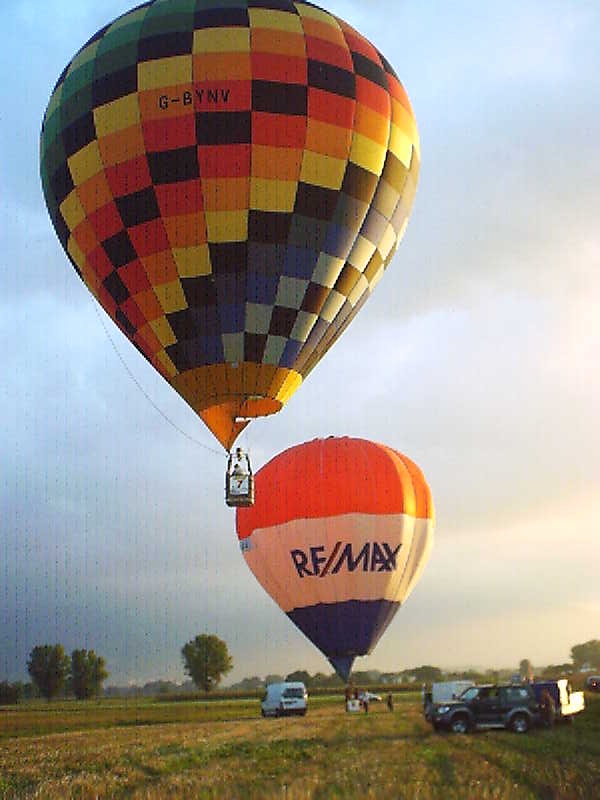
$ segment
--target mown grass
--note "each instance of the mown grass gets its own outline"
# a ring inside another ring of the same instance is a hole
[[[255,718],[258,700],[202,701],[168,703],[141,698],[122,700],[92,700],[84,702],[71,701],[57,702],[34,701],[18,706],[0,708],[0,739],[17,736],[21,737],[90,729],[120,727],[135,727],[165,723],[224,721],[230,719]]]
[[[346,715],[339,698],[311,699],[307,717],[264,720],[258,716],[258,702],[175,703],[175,710],[166,703],[138,702],[65,703],[55,706],[38,704],[13,711],[0,711],[0,798],[207,798],[255,798],[297,800],[388,798],[507,800],[514,798],[600,799],[600,698],[587,696],[588,708],[572,725],[562,725],[521,736],[500,730],[463,736],[435,734],[424,720],[417,695],[398,698],[394,714],[373,703],[369,714]]]

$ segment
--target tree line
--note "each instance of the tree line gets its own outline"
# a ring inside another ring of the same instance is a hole
[[[92,650],[76,649],[68,657],[61,644],[36,646],[30,654],[26,665],[33,684],[0,682],[0,704],[14,703],[37,694],[50,700],[62,692],[80,699],[87,699],[98,696],[108,675],[105,659]],[[200,634],[182,646],[181,655],[185,671],[197,688],[207,693],[219,685],[223,676],[233,669],[233,660],[224,641],[214,634]],[[409,683],[429,683],[440,680],[469,679],[475,682],[507,680],[515,673],[511,670],[488,670],[481,672],[475,670],[449,671],[429,664],[396,672],[382,672],[375,670],[353,672],[351,680],[356,684],[364,685]],[[600,640],[594,639],[571,647],[571,662],[538,668],[535,672],[539,677],[555,678],[587,667],[600,671]],[[310,688],[335,688],[343,685],[341,680],[335,673],[328,675],[318,672],[312,676],[305,670],[298,669],[286,675],[270,674],[263,679],[257,676],[246,678],[230,688],[246,690],[261,688],[268,684],[285,680],[302,681]],[[529,659],[521,659],[518,670],[522,678],[531,678],[534,669]],[[166,689],[173,684],[164,681]]]
[[[13,704],[25,699],[29,699],[40,696],[50,700],[60,694],[72,695],[79,699],[88,699],[100,694],[103,681],[108,677],[105,660],[92,650],[74,649],[69,657],[61,644],[51,645],[46,644],[34,647],[30,653],[27,663],[28,672],[31,678],[31,683],[0,681],[0,704]]]
[[[99,695],[103,681],[109,676],[104,658],[96,654],[94,650],[74,649],[69,657],[61,644],[51,645],[46,644],[34,647],[30,654],[27,664],[28,672],[40,695],[49,700],[56,697],[64,688],[78,699],[87,699]]]
[[[591,640],[585,643],[574,645],[571,649],[571,661],[559,664],[552,664],[534,668],[529,659],[522,659],[517,667],[513,668],[479,670],[475,669],[455,670],[444,669],[433,665],[423,665],[394,672],[383,672],[378,670],[352,671],[351,680],[355,685],[374,686],[431,683],[444,680],[470,680],[475,683],[509,681],[516,679],[532,679],[534,674],[540,678],[554,679],[580,670],[587,667],[600,671],[600,640]],[[246,677],[229,688],[240,691],[250,691],[262,688],[269,684],[284,681],[302,681],[309,689],[341,687],[343,683],[335,673],[327,675],[318,672],[313,675],[302,669],[298,669],[286,675],[270,674],[263,678],[256,676]]]
[[[46,644],[34,647],[28,658],[27,667],[34,689],[20,682],[13,684],[4,681],[0,682],[0,704],[15,703],[28,696],[38,695],[50,700],[63,693],[81,700],[96,697],[100,694],[103,683],[109,675],[104,658],[92,650],[75,649],[69,657],[61,644],[50,645]],[[200,634],[185,644],[181,651],[185,671],[190,676],[197,687],[205,692],[209,692],[220,683],[222,677],[233,668],[233,660],[228,651],[226,643],[214,634]]]

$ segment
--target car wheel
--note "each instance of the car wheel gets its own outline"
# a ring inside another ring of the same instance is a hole
[[[524,714],[519,713],[514,716],[511,721],[510,726],[512,731],[516,733],[522,734],[527,732],[529,728],[529,721],[528,717]]]
[[[460,714],[452,719],[451,725],[451,729],[453,733],[462,734],[466,734],[469,730],[469,721],[466,715]]]

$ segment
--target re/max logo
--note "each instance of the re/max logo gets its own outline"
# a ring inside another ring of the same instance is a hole
[[[360,568],[364,572],[390,572],[397,569],[396,559],[402,544],[393,549],[387,542],[366,542],[356,554],[351,543],[345,543],[338,541],[328,555],[326,547],[322,545],[309,547],[307,551],[296,549],[290,551],[291,558],[300,578],[309,577],[323,577],[328,574],[336,574],[344,568],[349,572],[353,572]]]

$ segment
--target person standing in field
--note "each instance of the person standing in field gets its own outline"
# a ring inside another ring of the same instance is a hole
[[[387,705],[389,712],[393,712],[394,708],[393,697],[392,693],[390,692],[387,697]]]
[[[555,720],[556,706],[554,701],[547,689],[544,689],[540,698],[540,706],[542,713],[542,717],[545,727],[549,728],[553,726]]]
[[[348,711],[349,705],[348,705],[350,700],[352,699],[353,693],[352,687],[349,685],[347,685],[345,691],[345,710]]]

